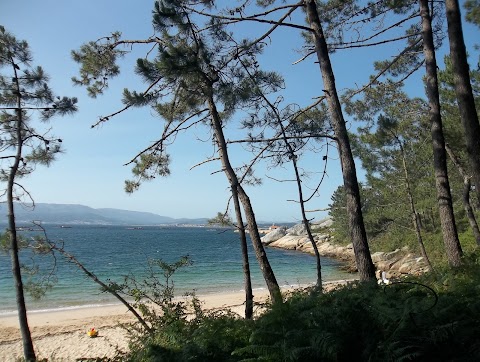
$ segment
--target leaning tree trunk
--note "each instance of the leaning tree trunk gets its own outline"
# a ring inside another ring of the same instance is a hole
[[[421,252],[430,270],[433,270],[433,268],[427,253],[424,245],[416,209],[412,191],[410,183],[410,178],[408,170],[406,161],[406,157],[403,145],[401,141],[396,137],[395,137],[399,145],[402,156],[402,163],[404,171],[406,183],[406,189],[409,201],[411,211],[412,215],[412,221]]]
[[[293,148],[288,141],[285,129],[280,119],[278,122],[281,129],[283,139],[286,146],[291,159],[295,174],[296,184],[297,182],[297,188],[302,217],[302,221],[306,229],[308,238],[312,246],[316,260],[316,268],[317,274],[316,289],[321,292],[322,290],[322,282],[321,261],[321,257],[317,246],[311,231],[310,223],[306,215],[305,206],[305,202],[303,196],[302,182],[298,168],[297,163],[297,157]]]
[[[446,159],[445,142],[442,127],[442,121],[440,111],[440,106],[437,73],[437,66],[435,54],[431,18],[427,0],[419,0],[420,12],[422,20],[422,26],[423,48],[426,66],[426,92],[430,108],[430,117],[434,167],[440,220],[441,224],[444,243],[449,264],[454,267],[460,266],[461,262],[462,251],[458,237],[453,210],[453,206],[449,183]]]
[[[315,48],[321,71],[331,120],[330,121],[336,137],[342,169],[343,179],[347,201],[347,211],[349,223],[350,234],[353,246],[358,270],[361,281],[375,279],[375,268],[372,261],[370,253],[362,214],[360,194],[355,165],[343,114],[336,89],[334,76],[322,27],[320,21],[315,0],[305,0],[306,11],[309,25],[312,30],[312,38],[315,44]]]
[[[240,184],[234,170],[230,163],[226,143],[220,118],[211,92],[212,88],[210,83],[210,93],[208,96],[208,106],[211,114],[211,118],[213,129],[219,150],[220,157],[224,171],[232,188],[235,188],[238,192],[238,196],[244,210],[250,236],[258,262],[271,297],[272,303],[282,303],[283,299],[281,293],[278,283],[269,262],[260,237],[253,209],[249,198],[242,186]]]
[[[461,14],[458,0],[445,0],[450,50],[450,56],[452,63],[456,96],[460,113],[460,116],[464,131],[466,143],[466,148],[478,202],[480,205],[480,125],[472,89],[467,58],[467,54],[465,46],[461,21]]]
[[[471,228],[477,243],[480,247],[480,231],[470,200],[470,195],[471,185],[470,178],[465,171],[462,166],[460,162],[455,154],[448,144],[446,144],[446,150],[452,162],[457,168],[464,182],[464,186],[462,195],[464,207]]]
[[[321,259],[319,251],[311,231],[310,223],[306,216],[305,205],[301,183],[301,179],[299,174],[297,165],[296,160],[296,156],[292,149],[291,151],[292,156],[292,161],[294,168],[295,172],[300,205],[301,208],[302,220],[307,232],[308,237],[313,249],[316,260],[316,268],[317,274],[316,289],[321,292],[322,290],[322,280],[321,263]],[[291,148],[289,144],[288,146],[291,150]]]
[[[16,299],[20,329],[23,345],[24,355],[25,361],[35,361],[36,359],[33,343],[28,323],[26,306],[21,271],[21,267],[19,259],[18,238],[16,230],[13,196],[15,179],[19,166],[20,161],[22,157],[23,137],[23,126],[21,106],[21,100],[18,96],[17,103],[16,137],[17,137],[16,153],[13,164],[10,169],[7,182],[8,228],[8,232],[10,239],[10,252],[12,268],[12,273],[15,285]],[[18,95],[20,90],[18,86]]]
[[[231,187],[232,196],[234,204],[235,211],[237,222],[237,228],[239,232],[241,245],[243,268],[244,279],[245,297],[245,319],[253,319],[253,294],[251,280],[251,276],[249,262],[247,242],[245,227],[243,222],[237,189],[235,187]]]
[[[154,331],[146,322],[142,317],[129,302],[118,293],[115,289],[110,287],[97,277],[94,273],[90,271],[73,255],[67,252],[62,248],[57,247],[54,243],[48,242],[49,246],[52,250],[56,251],[63,255],[66,259],[74,264],[81,270],[91,279],[96,283],[101,286],[103,290],[111,294],[115,297],[133,314],[148,333],[152,334]]]

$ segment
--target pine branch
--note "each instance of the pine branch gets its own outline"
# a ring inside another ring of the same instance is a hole
[[[412,49],[416,47],[422,40],[420,37],[418,40],[406,48],[398,55],[383,69],[367,84],[360,89],[350,94],[349,93],[349,98],[351,98],[360,93],[371,86],[396,63],[407,53]]]
[[[132,163],[142,155],[162,145],[164,141],[174,134],[175,134],[183,130],[186,130],[195,125],[204,121],[205,117],[183,128],[181,126],[193,118],[208,110],[208,108],[205,108],[191,115],[185,119],[179,122],[179,123],[175,128],[171,130],[167,133],[164,132],[161,139],[156,141],[150,146],[144,149],[132,158],[132,159],[123,165],[126,166]],[[168,127],[172,122],[171,122],[166,126]]]
[[[336,137],[333,136],[329,134],[308,134],[310,135],[298,136],[286,136],[285,138],[279,135],[275,137],[271,138],[263,139],[249,139],[231,140],[227,141],[227,144],[242,143],[264,143],[266,142],[272,144],[276,141],[282,140],[285,139],[289,140],[292,139],[299,139],[322,138],[327,138],[332,140],[336,140]]]
[[[355,48],[359,48],[368,47],[386,44],[399,41],[400,40],[408,39],[421,34],[419,31],[418,33],[410,34],[394,38],[384,40],[376,42],[364,44],[357,44],[363,42],[363,39],[362,41],[346,43],[336,43],[339,45],[330,46],[331,49],[337,50],[341,50]]]
[[[325,160],[322,176],[314,191],[312,192],[311,196],[306,199],[305,202],[309,202],[314,196],[318,191],[323,182],[323,181],[327,174],[326,169],[327,169],[328,161],[328,150],[329,144],[328,142],[326,143],[327,149],[326,155],[323,158],[324,162]]]
[[[134,105],[132,104],[127,104],[126,106],[121,109],[106,116],[102,117],[100,117],[99,121],[92,125],[91,128],[94,128],[100,124],[109,120],[110,118],[122,113]],[[147,95],[154,86],[158,84],[161,80],[159,77],[156,81],[151,83],[142,94]]]
[[[309,32],[313,31],[308,27],[307,27],[292,23],[287,23],[283,21],[286,17],[285,16],[281,18],[282,20],[276,21],[272,20],[260,19],[258,18],[266,16],[280,10],[289,9],[288,13],[287,11],[288,16],[299,7],[303,7],[303,1],[292,5],[288,5],[282,6],[269,10],[265,12],[251,15],[245,17],[241,16],[239,17],[233,16],[221,15],[209,13],[195,9],[196,8],[186,7],[189,10],[197,14],[211,18],[225,20],[229,21],[221,24],[224,25],[234,24],[243,21],[249,21],[269,24],[274,25],[280,25],[294,28]]]

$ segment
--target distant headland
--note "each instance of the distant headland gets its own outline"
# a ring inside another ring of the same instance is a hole
[[[174,226],[197,226],[208,225],[208,218],[175,218],[164,216],[149,212],[134,211],[110,208],[93,208],[85,205],[73,204],[36,203],[34,209],[17,204],[15,208],[15,217],[18,226],[31,226],[33,221],[37,221],[43,224],[54,224],[67,226],[72,225],[117,225],[140,226],[165,225]],[[0,224],[7,224],[7,209],[5,204],[0,204]],[[270,225],[272,222],[259,222],[259,224],[266,224]]]
[[[38,221],[44,224],[79,225],[140,225],[144,226],[153,225],[198,225],[207,224],[208,218],[198,218],[194,219],[182,218],[177,219],[148,212],[133,211],[109,208],[92,208],[84,205],[70,204],[36,203],[34,209],[23,207],[19,204],[16,205],[15,214],[17,225],[30,224],[34,221]],[[1,223],[7,223],[7,212],[6,205],[0,204]]]

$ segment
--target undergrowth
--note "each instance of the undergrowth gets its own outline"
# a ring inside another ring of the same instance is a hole
[[[205,312],[198,303],[189,319],[186,313],[178,313],[176,318],[171,319],[151,335],[145,335],[140,344],[138,339],[127,360],[132,361],[305,361],[467,361],[480,360],[480,269],[477,256],[472,255],[464,267],[454,271],[444,268],[419,278],[412,278],[387,286],[366,283],[350,285],[325,294],[309,291],[296,292],[288,296],[284,304],[269,306],[265,313],[255,320],[248,321],[229,311]]]

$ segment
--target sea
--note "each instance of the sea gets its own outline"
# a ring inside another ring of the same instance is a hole
[[[243,279],[241,250],[238,233],[230,229],[221,229],[205,227],[149,226],[144,227],[75,225],[67,227],[47,224],[44,228],[49,239],[61,246],[104,282],[113,281],[121,284],[127,274],[140,280],[147,275],[149,260],[161,260],[167,263],[174,263],[187,255],[192,264],[178,269],[172,276],[176,297],[193,291],[198,295],[225,292],[243,291]],[[25,250],[20,252],[22,265],[32,268],[34,277],[49,276],[54,267],[56,281],[43,297],[37,300],[27,295],[27,308],[30,312],[64,310],[87,307],[119,304],[118,300],[108,293],[102,291],[100,287],[75,265],[60,255],[35,255]],[[316,265],[314,256],[300,252],[266,247],[267,255],[278,282],[282,286],[296,286],[313,284],[316,279]],[[14,314],[16,310],[14,286],[11,271],[10,255],[0,251],[0,316]],[[322,261],[322,274],[324,281],[352,278],[352,274],[342,271],[340,262],[324,257]],[[253,251],[250,247],[249,256],[253,290],[267,289]],[[26,239],[42,236],[43,232],[36,230],[24,230],[19,233]],[[158,270],[159,281],[164,282],[162,271]],[[29,280],[29,273],[25,273],[24,282]]]

